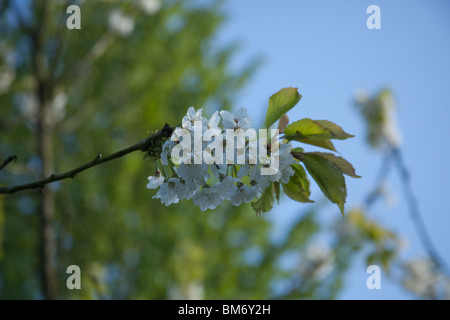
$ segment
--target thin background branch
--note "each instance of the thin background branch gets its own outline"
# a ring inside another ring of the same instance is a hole
[[[400,176],[403,188],[404,195],[409,208],[409,213],[417,233],[420,241],[436,268],[450,275],[444,259],[440,255],[436,247],[432,241],[429,233],[425,225],[423,218],[419,209],[418,201],[413,191],[410,177],[410,173],[406,166],[399,148],[392,148],[392,156],[395,162],[397,170]]]
[[[17,160],[17,156],[16,155],[12,155],[10,156],[3,161],[3,162],[0,166],[0,171],[10,163],[10,162],[15,161]]]

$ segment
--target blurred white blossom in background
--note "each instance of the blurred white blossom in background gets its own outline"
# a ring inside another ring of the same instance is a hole
[[[51,115],[53,119],[52,119],[55,123],[60,121],[64,118],[66,111],[66,106],[68,98],[66,94],[64,92],[60,91],[54,96],[54,97],[51,103],[51,107],[52,113]]]
[[[200,300],[204,299],[204,288],[202,284],[198,282],[193,281],[183,285],[172,285],[169,289],[168,295],[170,300]]]
[[[17,95],[18,108],[27,121],[32,122],[36,121],[37,118],[38,100],[36,96],[33,92],[25,92],[27,93],[22,93]]]
[[[139,0],[139,6],[143,9],[145,13],[149,15],[153,15],[157,13],[161,8],[161,4],[162,5],[160,0]]]
[[[113,10],[109,15],[109,20],[108,18],[109,26],[110,30],[115,33],[121,36],[126,37],[130,35],[133,32],[134,28],[134,22],[133,18],[126,15],[122,12],[118,10]]]
[[[404,263],[404,268],[405,272],[403,276],[402,283],[405,288],[424,298],[437,299],[450,299],[450,278],[436,269],[432,261],[428,258],[417,258],[415,259]]]
[[[325,278],[332,271],[333,267],[333,252],[326,246],[316,243],[311,245],[307,248],[298,268],[299,272],[301,276],[308,279],[313,278],[316,280],[320,280]]]

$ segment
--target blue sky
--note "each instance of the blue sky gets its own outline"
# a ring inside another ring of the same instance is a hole
[[[354,93],[359,88],[367,89],[372,95],[385,85],[393,90],[398,104],[397,120],[403,137],[402,149],[411,175],[413,187],[419,199],[419,206],[429,232],[441,255],[450,263],[448,194],[450,177],[447,126],[450,116],[450,2],[445,0],[397,1],[366,0],[326,1],[250,1],[227,0],[224,5],[229,19],[220,34],[219,43],[226,44],[239,39],[241,46],[232,63],[237,70],[259,55],[264,58],[264,63],[238,98],[236,108],[247,107],[251,118],[262,124],[268,97],[282,87],[297,86],[304,99],[289,113],[291,120],[306,117],[331,120],[342,126],[346,131],[356,135],[354,139],[336,143],[337,148],[345,158],[352,162],[363,179],[347,179],[348,196],[347,207],[359,204],[374,184],[376,174],[380,166],[381,156],[367,148],[364,138],[364,126],[353,106]],[[397,174],[392,174],[388,185],[396,199],[395,206],[376,205],[369,215],[395,231],[407,241],[403,253],[404,257],[413,257],[424,253],[410,219]],[[368,290],[365,283],[367,276],[364,263],[358,260],[349,275],[346,287],[340,298],[347,299],[408,299],[412,296],[382,277],[382,290]],[[302,213],[303,205],[286,200],[269,214],[282,225]],[[381,8],[381,30],[367,30],[367,7],[374,4]],[[328,210],[329,219],[334,219],[338,210]],[[320,199],[320,192],[316,187],[311,198]]]

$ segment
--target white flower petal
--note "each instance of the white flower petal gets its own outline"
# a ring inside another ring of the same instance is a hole
[[[162,176],[156,177],[158,176],[151,176],[147,178],[149,181],[147,185],[147,189],[155,189],[159,187],[164,181],[164,177]]]
[[[164,203],[167,207],[171,204],[178,203],[179,199],[174,189],[175,185],[176,184],[171,181],[170,181],[163,183],[157,193],[153,198],[156,199],[161,199],[161,203]]]
[[[236,125],[236,122],[234,121],[234,117],[229,111],[223,110],[221,111],[220,112],[220,116],[222,117],[223,121],[223,125],[225,129],[235,129]]]
[[[236,187],[235,182],[240,182],[240,180],[239,179],[228,176],[225,179],[218,183],[213,186],[212,188],[216,189],[219,194],[221,199],[228,199],[237,189],[237,185]]]
[[[198,206],[200,207],[201,211],[204,211],[208,209],[214,209],[222,203],[222,199],[220,197],[220,193],[217,189],[211,188],[204,188],[200,191],[197,191],[194,196],[193,199],[193,203]]]
[[[190,120],[194,120],[196,115],[196,113],[195,108],[191,106],[188,110],[187,113],[187,119]]]
[[[249,187],[245,185],[243,185],[233,193],[230,198],[232,205],[236,206],[240,206],[243,203],[247,203],[252,201],[257,195],[257,189],[252,187]]]
[[[205,164],[189,164],[181,163],[179,167],[176,170],[177,174],[187,183],[189,187],[200,186],[204,186],[205,180],[209,178],[208,170],[209,166]]]
[[[237,119],[239,119],[247,117],[247,110],[245,108],[241,108],[236,112],[235,117]]]
[[[246,164],[242,166],[241,166],[238,173],[238,177],[241,178],[245,177],[245,176],[249,175],[252,170],[252,169],[254,166],[255,165]]]
[[[208,129],[219,129],[218,126],[219,123],[221,119],[217,110],[211,117],[209,120],[207,125]],[[221,131],[220,129],[219,131]]]

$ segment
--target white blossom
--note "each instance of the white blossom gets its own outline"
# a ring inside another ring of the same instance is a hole
[[[174,189],[180,201],[181,200],[186,199],[188,200],[192,198],[198,189],[197,187],[191,188],[193,187],[189,187],[184,183],[177,179],[173,179],[173,180],[175,184]]]
[[[296,163],[295,159],[291,153],[291,146],[288,144],[281,144],[277,155],[272,155],[269,157],[270,161],[278,161],[279,165],[277,170],[271,175],[267,175],[267,179],[273,182],[281,180],[282,183],[288,183],[291,176],[295,174],[295,172],[290,165]]]
[[[247,112],[245,108],[242,108],[237,111],[235,115],[234,115],[228,111],[224,110],[220,111],[220,116],[222,117],[223,121],[223,125],[225,129],[236,129],[240,128],[244,130],[248,129],[251,125],[251,121],[249,117],[247,116]]]
[[[222,203],[223,199],[221,198],[220,191],[218,188],[213,188],[211,187],[207,188],[205,187],[201,190],[196,192],[193,198],[193,203],[198,206],[200,207],[201,211],[204,211],[208,209],[214,209]]]
[[[204,185],[206,180],[209,176],[208,170],[209,166],[205,164],[189,164],[181,163],[179,167],[176,170],[177,174],[185,181],[188,187],[193,188],[199,187]]]
[[[158,170],[156,170],[153,176],[149,176],[148,179],[149,181],[147,185],[147,189],[155,189],[159,187],[164,181],[164,177],[162,175],[161,177],[161,172]]]
[[[175,189],[176,183],[179,182],[177,179],[171,178],[166,182],[162,184],[161,185],[157,193],[153,198],[156,199],[161,199],[161,203],[165,204],[167,206],[178,203],[179,201],[178,195]]]
[[[220,182],[211,187],[217,189],[219,193],[222,200],[229,199],[233,193],[237,192],[237,187],[234,183],[240,181],[239,179],[231,177],[232,176],[227,176]]]
[[[190,107],[188,110],[187,115],[183,117],[182,122],[182,127],[190,131],[194,131],[194,122],[197,121],[201,121],[204,126],[206,126],[208,121],[203,117],[202,116],[202,108],[201,108],[196,111],[194,107]]]
[[[215,164],[211,164],[210,167],[211,172],[215,178],[219,179],[221,174],[225,175],[227,171],[228,165],[226,164],[219,164],[213,163]]]
[[[238,173],[238,177],[241,178],[242,178],[249,175],[253,169],[256,165],[251,165],[253,164],[245,163],[247,164],[242,165],[239,170]]]
[[[222,131],[222,129],[218,126],[220,122],[221,119],[218,111],[216,111],[207,122],[207,129],[213,130],[217,130],[217,131],[219,135]]]
[[[267,175],[262,175],[259,167],[256,171],[254,167],[250,175],[250,179],[256,182],[256,186],[261,190],[266,188],[270,185],[270,181],[268,179],[269,176]]]
[[[238,189],[237,187],[235,191],[230,198],[232,205],[236,206],[240,206],[242,203],[246,203],[250,202],[256,197],[258,192],[256,188],[254,187],[248,187],[248,186],[241,183],[241,185]]]

